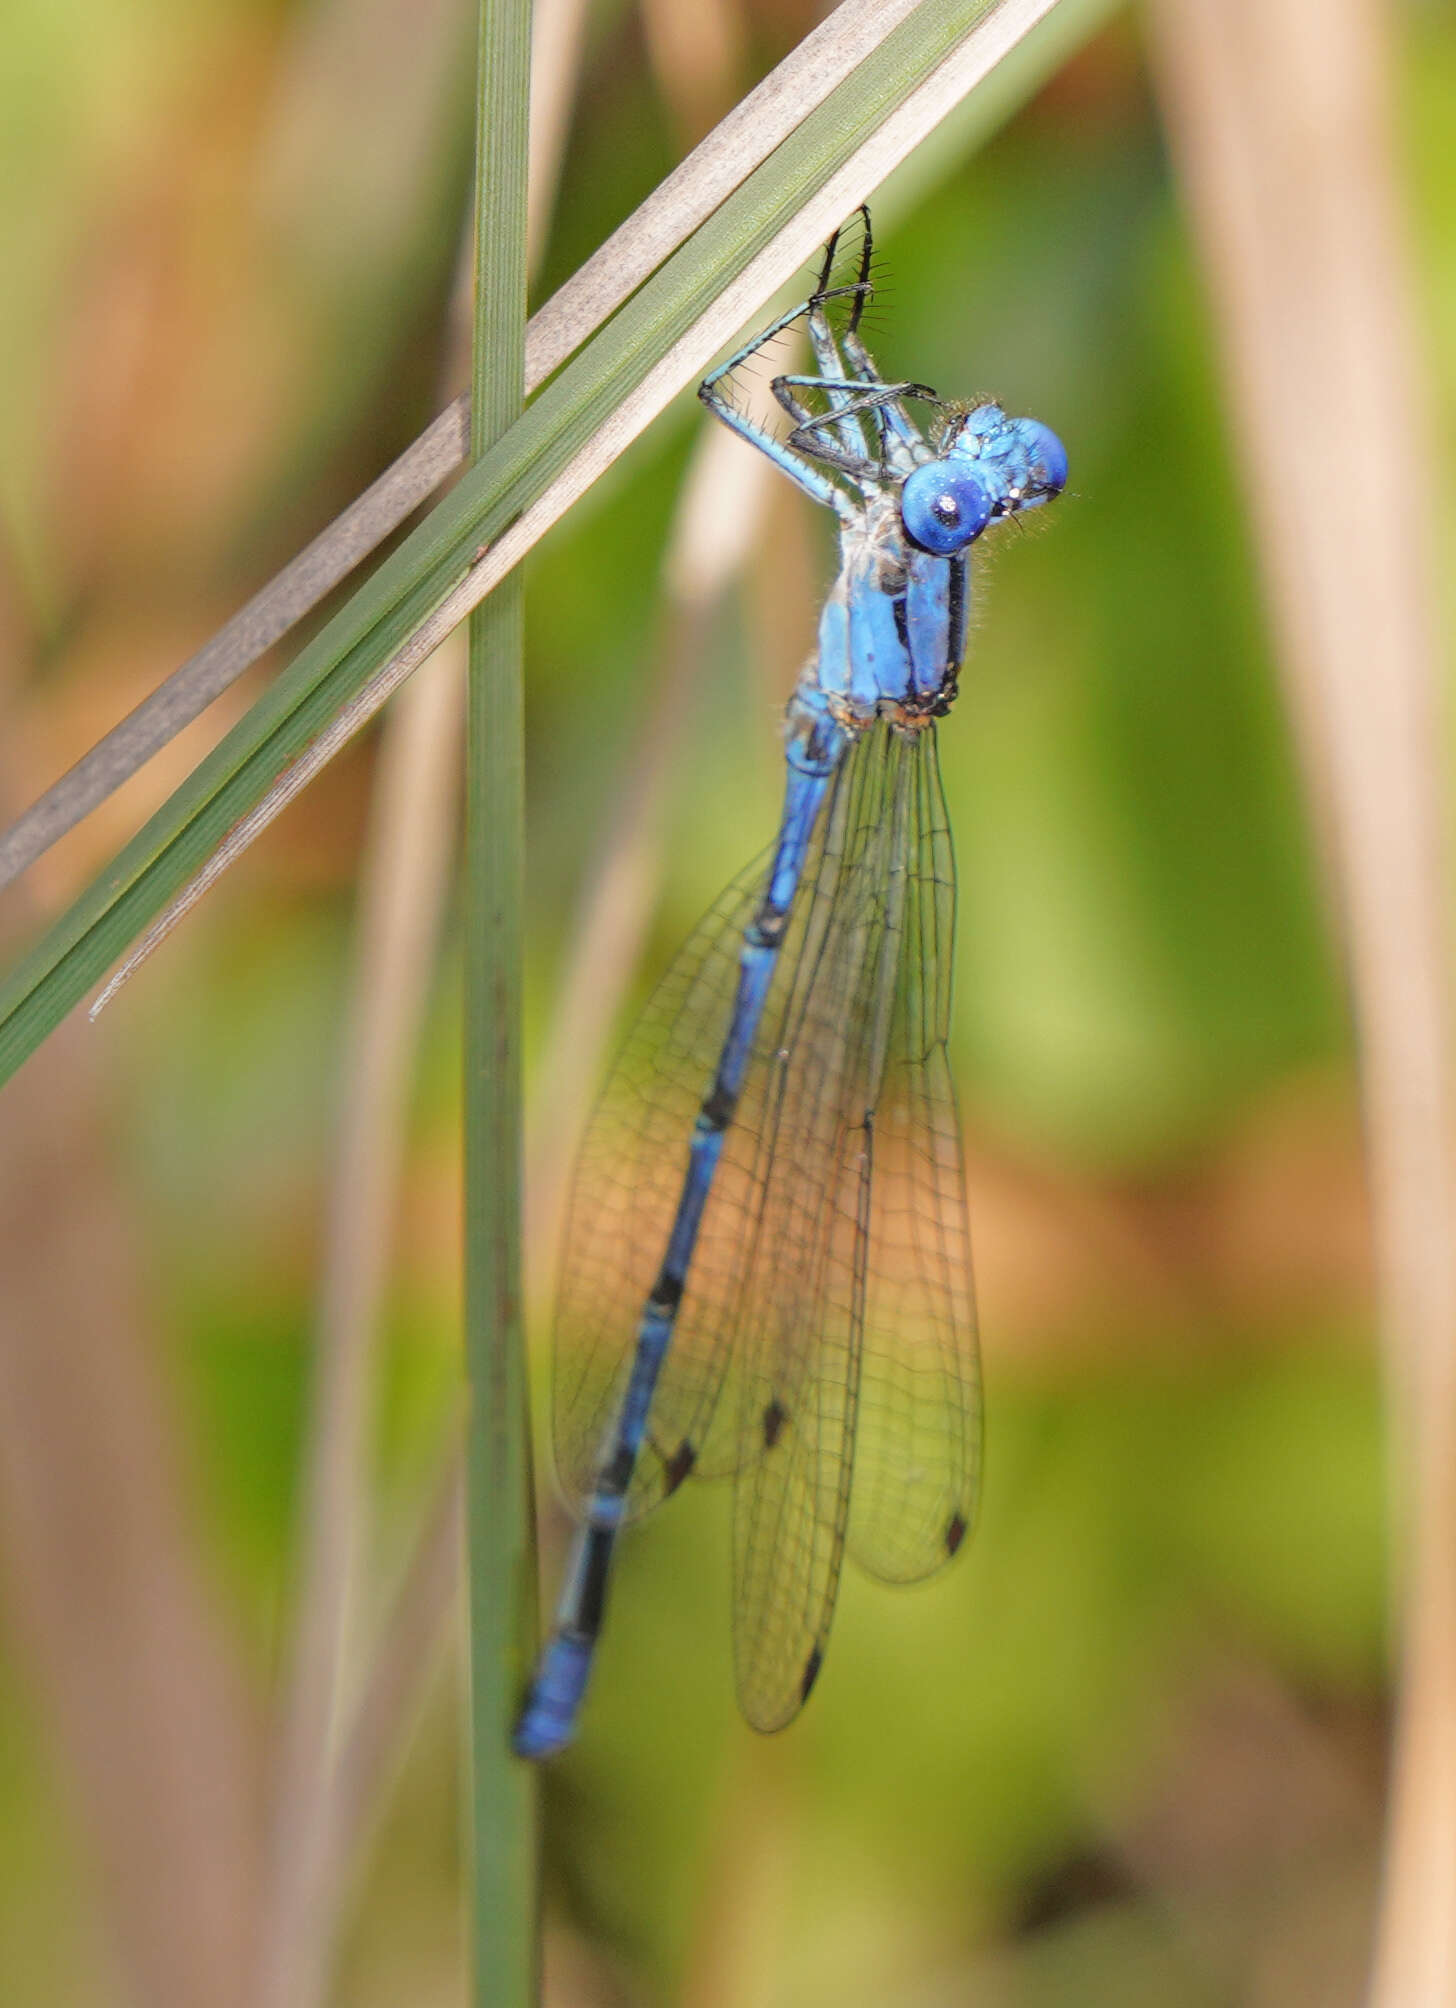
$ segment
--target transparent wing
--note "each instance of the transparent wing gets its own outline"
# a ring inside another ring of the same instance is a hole
[[[766,855],[730,885],[679,952],[625,1043],[590,1122],[579,1158],[569,1208],[557,1319],[553,1402],[555,1454],[562,1489],[579,1509],[590,1495],[631,1363],[642,1308],[658,1271],[681,1190],[695,1117],[714,1073],[732,1013],[742,935],[757,903],[769,860]],[[806,976],[822,948],[823,923],[845,867],[842,803],[861,748],[854,747],[836,778],[812,842],[738,1102],[706,1204],[671,1343],[652,1403],[647,1440],[627,1497],[629,1519],[651,1509],[688,1473],[719,1477],[735,1470],[741,1450],[734,1362],[739,1305],[760,1220],[776,1131],[779,1070]]]
[[[979,1389],[959,1132],[946,1055],[954,903],[953,864],[932,732],[909,739],[876,726],[847,755],[817,834],[702,1227],[628,1506],[634,1516],[659,1502],[684,1473],[739,1475],[735,1512],[735,1648],[743,1712],[760,1728],[778,1728],[798,1711],[822,1659],[845,1550],[882,1579],[910,1581],[934,1571],[955,1549],[974,1517],[979,1465]],[[587,1132],[573,1195],[557,1333],[556,1446],[563,1486],[578,1503],[591,1489],[681,1186],[691,1128],[731,1016],[741,934],[759,896],[762,862],[730,885],[677,957],[627,1042]]]
[[[955,911],[954,860],[934,741],[926,734],[915,765],[913,824],[915,834],[888,1056],[874,1122],[862,1367],[848,1551],[861,1568],[882,1580],[911,1583],[932,1573],[954,1554],[975,1520],[979,1493],[982,1433],[980,1376],[960,1125],[948,1060]]]
[[[881,725],[865,735],[852,754],[825,845],[844,859],[840,871],[815,890],[817,954],[798,971],[796,1007],[778,1058],[771,1159],[766,1171],[763,1211],[740,1310],[739,1483],[735,1506],[735,1653],[739,1700],[748,1719],[762,1729],[778,1728],[796,1713],[816,1675],[829,1629],[844,1550],[860,1387],[870,1218],[872,1112],[884,1066],[907,863],[906,792],[914,745]]]
[[[755,1726],[774,1730],[797,1714],[822,1662],[845,1547],[877,1575],[907,1581],[932,1571],[957,1547],[973,1512],[979,1457],[979,1402],[959,1138],[945,1055],[954,895],[953,869],[932,731],[907,739],[879,727],[856,748],[840,807],[842,868],[818,889],[820,953],[800,974],[798,1008],[779,1056],[771,1161],[765,1171],[762,1219],[740,1307],[739,1476],[735,1515],[735,1647],[740,1704]]]

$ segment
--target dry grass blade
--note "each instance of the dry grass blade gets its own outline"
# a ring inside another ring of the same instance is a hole
[[[1449,820],[1438,690],[1437,601],[1429,528],[1436,516],[1431,421],[1417,359],[1413,285],[1398,194],[1388,17],[1365,0],[1166,0],[1156,15],[1169,120],[1210,269],[1273,614],[1303,752],[1324,811],[1347,940],[1359,1040],[1398,1498],[1401,1681],[1383,1899],[1372,2001],[1380,2008],[1437,2008],[1456,1999],[1456,1362],[1456,1181],[1451,1155],[1455,1106],[1447,926],[1453,896],[1442,853]],[[1359,440],[1359,524],[1352,535],[1350,443]]]

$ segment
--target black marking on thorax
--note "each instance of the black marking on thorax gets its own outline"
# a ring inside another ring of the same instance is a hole
[[[967,563],[963,555],[949,561],[947,641],[945,672],[953,697],[955,680],[963,658],[966,644],[966,595]]]

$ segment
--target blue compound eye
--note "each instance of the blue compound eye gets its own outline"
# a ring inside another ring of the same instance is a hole
[[[1065,448],[1057,435],[1038,421],[1023,421],[1026,447],[1030,465],[1031,487],[1038,499],[1048,499],[1060,494],[1065,487],[1068,473],[1068,462]]]
[[[993,501],[982,479],[969,468],[957,468],[942,460],[921,466],[907,477],[901,493],[901,515],[907,532],[917,545],[937,556],[950,556],[964,548],[984,530],[993,512]]]

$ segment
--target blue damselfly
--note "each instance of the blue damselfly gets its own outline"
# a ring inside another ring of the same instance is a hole
[[[988,404],[950,404],[921,383],[883,381],[861,338],[873,247],[867,210],[856,277],[831,285],[839,238],[830,241],[813,295],[741,349],[699,387],[707,407],[839,518],[840,568],[821,615],[817,647],[787,707],[785,804],[774,844],[727,889],[679,954],[621,1054],[587,1134],[571,1206],[558,1323],[554,1405],[557,1472],[582,1520],[555,1623],[515,1734],[520,1755],[546,1757],[572,1737],[599,1633],[617,1533],[692,1476],[734,1475],[734,1628],[738,1699],[752,1725],[776,1730],[797,1714],[821,1667],[844,1554],[887,1582],[918,1581],[955,1554],[975,1521],[980,1469],[980,1390],[960,1133],[947,1055],[955,896],[953,854],[937,759],[936,722],[953,704],[965,646],[971,545],[989,526],[1054,498],[1066,484],[1066,453],[1048,428]],[[732,372],[798,320],[806,325],[816,371],[776,376],[771,387],[793,428],[780,440],[733,403]]]

